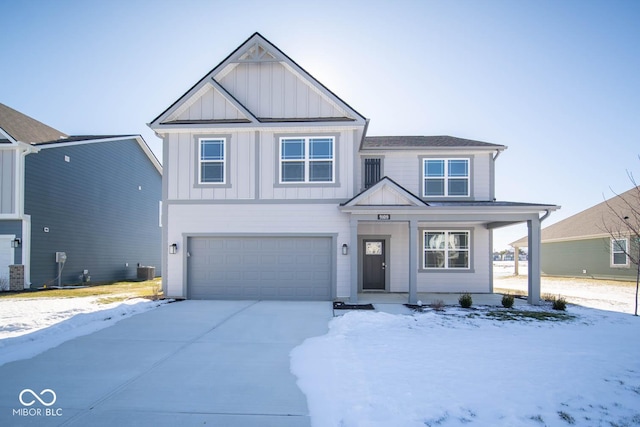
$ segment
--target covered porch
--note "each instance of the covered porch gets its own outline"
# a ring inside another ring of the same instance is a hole
[[[340,210],[349,215],[350,233],[350,286],[348,302],[354,304],[373,300],[414,304],[420,301],[427,306],[436,299],[444,301],[446,305],[455,305],[460,293],[467,292],[476,295],[478,305],[500,305],[501,295],[493,295],[493,229],[525,222],[528,226],[529,255],[528,304],[539,304],[541,300],[540,283],[540,249],[541,221],[559,206],[506,202],[426,202],[412,194],[388,178],[384,178],[377,184],[340,206]],[[379,285],[371,286],[369,281],[377,267]]]

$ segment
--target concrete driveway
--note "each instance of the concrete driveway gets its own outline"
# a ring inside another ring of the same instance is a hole
[[[331,302],[185,301],[171,304],[124,320],[109,328],[70,341],[28,360],[13,362],[0,367],[0,426],[34,425],[97,426],[275,426],[282,427],[310,425],[306,400],[289,369],[289,352],[307,338],[325,334],[332,315]]]

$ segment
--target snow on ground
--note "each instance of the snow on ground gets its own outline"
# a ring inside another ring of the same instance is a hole
[[[467,311],[449,306],[444,313],[430,312],[403,315],[378,312],[350,312],[331,321],[328,335],[309,339],[291,352],[291,370],[298,378],[298,385],[306,395],[314,427],[437,426],[590,426],[640,426],[640,318],[622,313],[634,313],[635,283],[542,277],[541,292],[563,296],[570,302],[582,305],[569,305],[567,311],[574,318],[562,321],[501,321],[487,316],[488,308]],[[513,263],[496,265],[494,269],[494,288],[527,291],[526,262],[521,264],[521,276],[513,276]],[[556,312],[547,307],[526,307],[524,309]]]
[[[563,296],[569,302],[587,307],[633,314],[635,309],[635,282],[596,280],[588,278],[571,278],[543,277],[541,279],[541,295],[550,294],[556,296]],[[513,262],[494,263],[494,289],[499,292],[505,289],[509,290],[527,292],[527,263],[520,262],[519,276],[514,276]]]
[[[313,427],[402,426],[549,426],[640,426],[640,317],[570,305],[567,311],[575,318],[562,321],[501,321],[485,316],[486,309],[471,311],[450,307],[443,313],[433,312],[399,315],[377,312],[351,312],[331,320],[329,334],[309,339],[291,352],[291,370],[298,378],[298,386],[306,393]]]
[[[27,359],[76,337],[86,335],[114,324],[120,320],[156,307],[164,302],[138,298],[107,304],[100,304],[96,301],[101,297],[80,297],[78,298],[30,298],[18,299],[6,298],[0,299],[0,365],[16,360]]]

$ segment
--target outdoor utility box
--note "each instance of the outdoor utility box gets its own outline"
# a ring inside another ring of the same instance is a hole
[[[151,266],[142,266],[137,268],[137,279],[143,281],[147,280],[151,280],[155,278],[155,267]]]

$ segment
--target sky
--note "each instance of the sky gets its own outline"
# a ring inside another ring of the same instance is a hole
[[[640,175],[640,1],[633,0],[395,0],[255,1],[183,0],[0,0],[0,53],[3,59],[0,69],[0,102],[68,134],[140,134],[161,159],[161,140],[146,126],[257,30],[261,34],[370,121],[368,135],[449,135],[509,146],[496,163],[496,195],[498,200],[553,204],[563,206],[542,223],[544,228],[632,187],[626,171]],[[527,233],[525,225],[502,228],[494,231],[494,248],[503,249]]]

